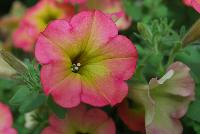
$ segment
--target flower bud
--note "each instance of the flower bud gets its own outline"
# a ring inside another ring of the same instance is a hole
[[[182,41],[183,42],[183,46],[185,46],[191,43],[200,39],[200,19],[198,19],[195,24],[191,27],[189,31],[187,32]]]
[[[6,51],[2,50],[0,50],[0,54],[4,61],[5,61],[14,69],[19,73],[22,74],[26,73],[27,69],[27,67],[18,59],[10,53]]]

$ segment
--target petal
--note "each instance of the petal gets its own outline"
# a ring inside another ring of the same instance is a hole
[[[51,127],[55,129],[55,131],[59,131],[64,124],[65,126],[65,124],[64,120],[60,119],[55,115],[51,115],[49,118],[49,125],[50,123]],[[66,127],[68,127],[67,125]]]
[[[49,122],[50,126],[46,127],[42,132],[42,134],[63,134],[67,133],[71,134],[75,132],[74,131],[73,129],[75,128],[70,127],[73,125],[69,124],[72,122],[69,122],[68,116],[66,115],[65,119],[60,119],[55,115],[51,115],[49,118]]]
[[[112,119],[109,119],[107,120],[101,125],[97,128],[96,133],[97,134],[116,134],[116,130],[115,125]]]
[[[73,127],[74,125],[78,130],[78,131],[88,133],[106,134],[114,134],[115,130],[115,126],[113,121],[107,116],[105,112],[104,112],[99,109],[95,108],[91,109],[87,109],[84,105],[79,105],[78,107],[71,109],[70,108],[69,115],[69,119]]]
[[[13,122],[11,113],[9,107],[2,103],[0,103],[0,130],[4,130],[2,129],[11,127]]]
[[[81,38],[80,37],[75,35],[74,31],[71,24],[68,21],[64,20],[54,20],[56,21],[52,21],[47,27],[43,33],[44,36],[49,40],[50,40],[53,45],[60,48],[63,51],[61,52],[66,54],[64,55],[68,55],[72,60],[73,58],[73,57],[79,54],[81,50],[82,46]],[[40,44],[39,42],[38,46]],[[47,51],[49,51],[48,49]]]
[[[46,35],[41,34],[40,35],[37,41],[35,49],[35,55],[38,60],[41,64],[49,64],[47,63],[63,60],[66,56],[64,54],[63,49],[58,46],[57,46],[46,37],[44,36]]]
[[[150,124],[152,121],[154,117],[155,111],[154,107],[155,103],[153,99],[151,98],[149,89],[149,85],[145,84],[137,83],[133,83],[135,84],[129,84],[129,91],[128,98],[132,100],[134,104],[137,104],[139,110],[139,107],[140,109],[141,110],[143,108],[144,108],[145,114],[145,125]],[[141,108],[142,107],[141,109],[140,107],[141,104]]]
[[[108,118],[108,116],[102,111],[98,109],[91,109],[87,111],[88,112],[84,114],[82,122],[84,128],[88,128],[90,130],[95,129],[99,126],[103,124]]]
[[[81,80],[82,78],[82,89],[81,100],[86,103],[90,104],[94,106],[103,106],[108,104],[113,105],[114,105],[122,101],[125,96],[126,96],[128,92],[128,88],[126,83],[121,79],[116,78],[111,76],[109,73],[105,71],[104,67],[100,65],[91,64],[84,67],[84,69],[85,71],[80,75],[82,75]]]
[[[193,0],[191,3],[191,4],[198,13],[200,13],[200,1],[198,0]]]
[[[106,46],[102,48],[103,54],[105,57],[105,58],[102,62],[112,73],[113,76],[115,76],[119,77],[124,80],[126,80],[132,77],[134,70],[135,72],[136,66],[136,62],[138,57],[136,48],[135,47],[130,40],[125,37],[126,36],[121,36],[119,35],[111,40]]]
[[[68,21],[64,20],[55,20],[51,22],[50,22],[46,28],[43,33],[44,36],[53,42],[54,45],[57,45],[61,47],[65,47],[63,46],[66,45],[71,44],[74,40],[72,33],[72,28],[70,24],[69,25]]]
[[[12,128],[6,128],[1,131],[0,129],[0,133],[5,134],[17,134],[17,133],[16,129]]]
[[[58,132],[56,132],[54,128],[50,127],[46,127],[41,133],[42,134],[61,134]]]
[[[82,124],[83,125],[87,122],[83,123],[83,119],[85,115],[87,112],[87,111],[86,107],[82,104],[81,104],[76,107],[70,109],[69,112],[68,117],[67,117],[69,121],[72,125],[73,126],[74,125],[78,127],[78,128],[82,128]]]
[[[52,90],[51,94],[55,101],[57,103],[61,106],[69,108],[69,107],[73,107],[77,106],[80,102],[81,90],[81,81],[80,76],[79,74],[75,74],[71,73],[61,81],[56,84],[57,85],[53,87]]]
[[[70,67],[70,63],[58,62],[53,62],[55,63],[44,65],[42,66],[40,74],[42,84],[44,92],[48,95],[57,84],[65,79],[71,72]]]
[[[93,53],[90,55],[88,55],[87,59],[88,59],[86,63],[89,64],[100,64],[104,66],[112,75],[113,77],[117,77],[124,80],[131,78],[136,68],[136,63],[138,56],[137,51],[135,47],[129,39],[123,36],[122,36],[119,35],[111,39],[106,45],[101,47]],[[83,59],[82,61],[79,61],[84,63]]]
[[[95,10],[94,12],[85,11],[78,14],[71,19],[71,22],[70,22],[77,37],[82,38],[83,40],[83,45],[87,45],[85,46],[83,46],[83,50],[88,52],[94,50],[100,46],[105,45],[105,43],[109,41],[111,39],[109,38],[115,37],[118,33],[117,27],[116,26],[110,17],[107,16],[103,13],[99,11]]]
[[[192,0],[183,0],[184,4],[187,4],[185,5],[190,6],[192,2]]]
[[[35,27],[29,24],[24,22],[25,23],[22,23],[18,29],[13,33],[13,40],[15,47],[20,48],[27,52],[31,52],[33,50],[35,41],[36,41],[37,36],[38,38],[39,31],[36,30]]]
[[[134,131],[138,131],[142,133],[145,133],[145,118],[143,109],[136,107],[129,108],[128,103],[128,101],[124,101],[124,102],[120,104],[118,111],[119,116],[122,120],[130,129]]]

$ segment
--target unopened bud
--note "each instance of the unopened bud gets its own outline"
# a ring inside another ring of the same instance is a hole
[[[195,24],[191,27],[189,31],[187,32],[182,41],[183,45],[184,46],[185,46],[191,43],[200,39],[200,19],[198,19]]]
[[[18,73],[23,74],[27,72],[27,68],[23,62],[18,59],[9,52],[2,50],[0,50],[1,57],[2,57],[4,61],[5,61],[14,69],[18,72]]]

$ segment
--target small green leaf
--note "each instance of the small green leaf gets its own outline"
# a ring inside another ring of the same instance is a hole
[[[24,100],[28,99],[27,98],[30,94],[29,88],[28,90],[27,87],[23,86],[19,89],[18,90],[15,94],[10,100],[10,102],[9,100],[10,104],[16,105],[14,104],[21,104]]]
[[[135,20],[137,20],[135,21],[141,20],[141,19],[143,15],[141,7],[136,5],[137,4],[134,4],[132,0],[123,0],[123,5],[125,10],[128,15],[129,16]]]
[[[21,113],[25,113],[33,110],[37,108],[43,104],[46,100],[47,98],[44,94],[40,94],[37,96],[36,97],[33,93],[32,97],[31,95],[30,98],[25,101],[20,107],[19,110]]]
[[[200,104],[200,100],[198,100],[196,101],[191,104],[187,114],[187,118],[188,117],[191,119],[200,123],[200,115],[199,117],[200,110],[200,106],[199,108]]]
[[[137,26],[137,28],[140,33],[145,40],[147,39],[151,39],[152,37],[152,33],[148,26],[144,23],[138,23]]]
[[[8,79],[0,78],[0,90],[9,89],[14,88],[17,84],[17,82],[11,79]]]

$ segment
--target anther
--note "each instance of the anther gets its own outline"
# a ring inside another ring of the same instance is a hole
[[[79,63],[77,63],[77,66],[80,67],[82,65]]]
[[[72,72],[77,73],[78,72],[81,65],[82,64],[78,63],[76,64],[72,64],[71,68]]]

